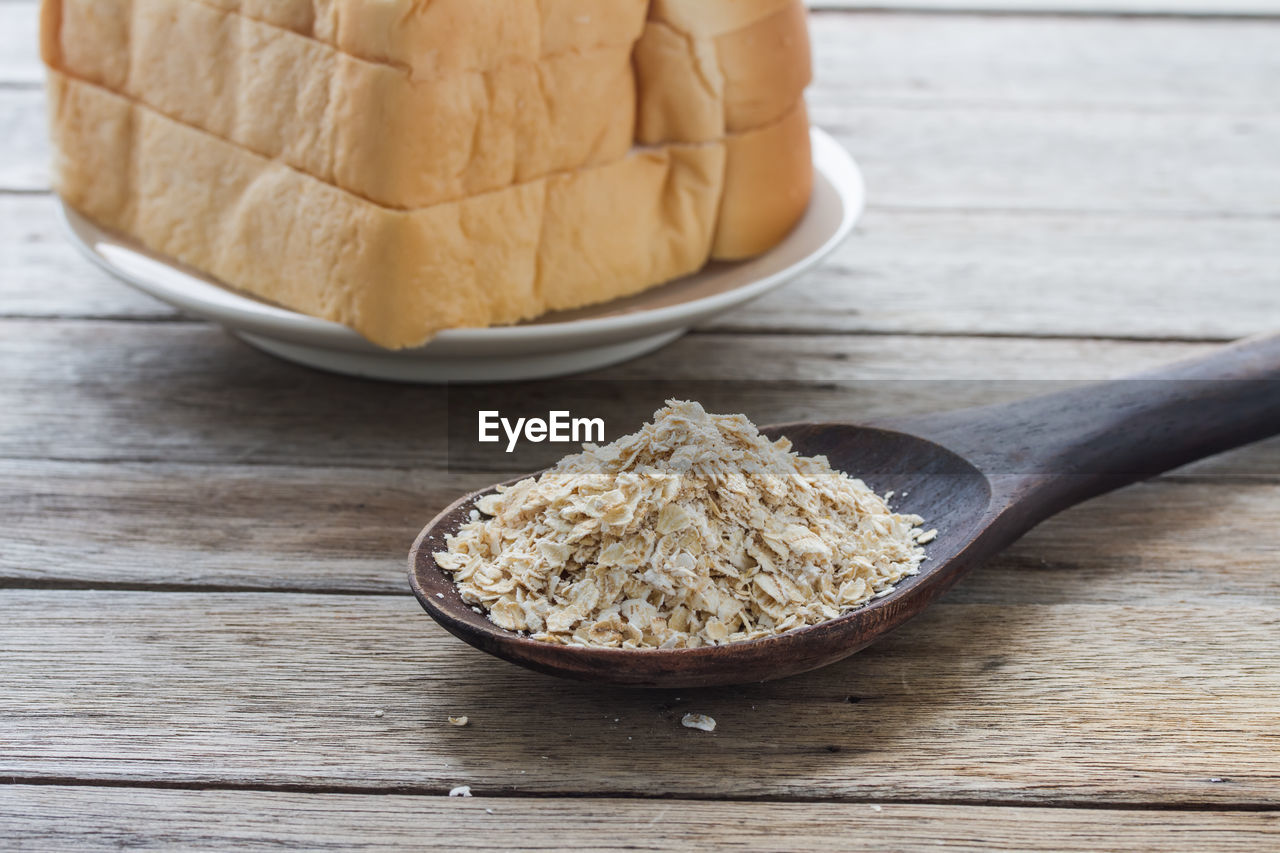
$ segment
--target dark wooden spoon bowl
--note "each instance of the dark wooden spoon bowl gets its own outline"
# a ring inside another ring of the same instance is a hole
[[[445,536],[463,524],[476,500],[497,486],[462,497],[430,522],[417,538],[409,557],[410,586],[426,611],[455,636],[484,651],[541,672],[592,682],[651,687],[708,686],[770,680],[818,668],[853,654],[923,610],[972,567],[995,554],[1044,519],[1080,501],[1214,453],[1280,433],[1280,336],[1237,343],[1210,355],[1128,379],[1090,385],[1013,403],[944,413],[871,426],[836,423],[793,423],[763,429],[770,436],[786,435],[802,455],[826,455],[833,466],[861,478],[879,492],[895,491],[895,510],[920,514],[939,532],[918,575],[902,580],[892,592],[836,619],[759,640],[693,649],[633,650],[564,646],[539,642],[499,628],[462,600],[449,575],[438,568],[432,554],[445,549]]]

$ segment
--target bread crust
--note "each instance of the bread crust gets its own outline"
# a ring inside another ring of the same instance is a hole
[[[765,127],[726,137],[726,168],[723,193],[711,255],[716,260],[739,260],[757,255],[779,243],[793,228],[806,210],[812,189],[813,173],[809,124],[805,103],[801,98],[780,121]]]
[[[756,129],[775,122],[789,113],[812,79],[811,49],[808,35],[806,10],[801,0],[794,0],[778,11],[749,25],[718,36],[715,41],[720,63],[725,70],[725,119],[727,132],[736,133]]]

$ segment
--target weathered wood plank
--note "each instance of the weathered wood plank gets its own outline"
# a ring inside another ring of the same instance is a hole
[[[451,474],[442,470],[280,469],[258,466],[93,465],[0,461],[0,513],[5,519],[4,547],[0,555],[0,585],[80,582],[121,585],[136,584],[254,589],[408,593],[403,560],[418,529],[459,495],[493,481],[492,474]]]
[[[43,91],[38,88],[18,88],[0,88],[0,137],[5,140],[4,156],[0,161],[0,192],[45,192],[50,186],[49,153]]]
[[[187,850],[277,850],[283,847],[356,850],[545,851],[551,838],[562,848],[607,851],[685,850],[808,851],[837,847],[850,851],[894,851],[939,844],[951,852],[1002,849],[1067,851],[1193,849],[1210,853],[1259,850],[1280,840],[1280,812],[1168,812],[863,803],[709,803],[684,800],[456,798],[230,791],[197,791],[45,786],[7,786],[0,790],[0,833],[16,851],[115,850],[122,846],[172,847]]]
[[[279,463],[327,466],[439,467],[447,463],[446,420],[451,400],[462,410],[468,391],[365,382],[311,371],[263,355],[204,324],[9,320],[0,324],[0,457],[226,463]],[[650,356],[592,375],[598,379],[638,381],[617,386],[617,404],[597,386],[558,381],[515,384],[503,391],[508,404],[554,400],[560,407],[579,393],[589,407],[628,406],[638,423],[670,396],[684,396],[744,411],[759,423],[804,419],[860,420],[1019,397],[1055,386],[1033,381],[1103,378],[1137,370],[1212,348],[1202,344],[943,337],[691,335]],[[497,445],[485,445],[483,454],[458,457],[469,465],[502,466],[511,463]]]
[[[1280,113],[1211,114],[1173,111],[1143,112],[971,105],[921,109],[915,106],[851,105],[818,89],[811,98],[814,123],[829,129],[861,161],[876,206],[945,211],[979,209],[1126,214],[1223,214],[1280,217],[1280,163],[1273,155],[1280,137]],[[0,169],[0,190],[36,191],[48,187],[49,176],[41,91],[33,89],[0,89],[0,129],[9,135],[11,151]]]
[[[551,457],[508,456],[496,446],[447,441],[451,404],[460,424],[491,391],[372,383],[316,372],[268,357],[202,323],[128,324],[91,321],[5,321],[0,324],[0,458],[72,460],[420,469],[453,466],[468,470],[524,471],[550,463],[563,449],[540,445]],[[503,388],[507,408],[576,402],[607,420],[614,436],[633,428],[670,396],[700,399],[717,411],[744,411],[758,423],[804,420],[867,420],[1020,398],[1061,388],[1060,380],[1100,379],[1123,375],[1213,348],[1204,344],[1002,338],[782,335],[691,335],[655,354],[581,379],[520,383]],[[1191,468],[1215,476],[1276,478],[1280,457],[1272,443]],[[593,380],[608,380],[609,393]]]
[[[854,237],[818,270],[757,302],[710,322],[705,328],[759,332],[782,331],[1035,335],[1226,340],[1263,331],[1280,312],[1280,252],[1280,221],[1250,219],[1027,216],[993,213],[919,213],[872,209]],[[0,196],[0,316],[167,319],[177,316],[173,310],[124,286],[80,257],[67,243],[48,196]]]
[[[1121,20],[1117,19],[941,16],[935,15],[821,14],[810,17],[815,56],[815,81],[808,94],[813,102],[855,109],[890,102],[928,107],[963,104],[1020,106],[1025,108],[1074,107],[1083,110],[1182,110],[1218,114],[1275,111],[1280,97],[1273,82],[1280,70],[1274,47],[1277,25],[1256,21]]]
[[[710,323],[707,328],[750,331],[789,329],[812,331],[1109,336],[1155,338],[1228,339],[1256,334],[1272,327],[1280,311],[1280,220],[1140,218],[1101,216],[1026,216],[991,213],[917,213],[872,209],[854,236],[827,262],[797,282]]]
[[[1280,803],[1280,646],[1280,608],[1183,606],[999,606],[944,604],[847,662],[781,683],[673,694],[605,689],[536,676],[467,648],[433,624],[408,597],[34,591],[0,590],[0,682],[0,776],[15,781],[47,779],[279,786],[442,792],[465,783],[477,794],[636,794],[680,797],[859,798],[984,802],[1274,806]],[[712,715],[720,725],[711,735],[680,727],[680,715],[694,710]],[[450,714],[471,717],[466,729],[448,725]]]
[[[1184,113],[1090,112],[1063,109],[1029,110],[989,107],[925,110],[908,107],[851,108],[815,95],[811,112],[816,124],[831,131],[860,161],[874,205],[923,210],[963,210],[984,209],[1121,214],[1228,214],[1267,217],[1280,215],[1280,164],[1272,154],[1280,141],[1280,114],[1253,114],[1231,117]]]
[[[1050,522],[900,635],[848,664],[779,685],[675,697],[599,691],[547,681],[483,658],[436,631],[405,598],[7,591],[0,593],[0,774],[19,777],[443,790],[462,782],[495,792],[867,797],[1046,802],[1275,805],[1280,772],[1276,709],[1275,489],[1280,456],[1272,442],[1091,503]],[[1273,313],[1277,190],[1275,56],[1266,27],[1236,23],[1045,21],[859,15],[822,17],[816,35],[821,63],[814,107],[865,161],[876,201],[864,247],[854,244],[797,299],[785,293],[719,324],[719,330],[933,331],[1214,338],[1249,333]],[[0,323],[0,505],[10,527],[0,577],[24,583],[122,583],[391,592],[401,588],[402,553],[418,522],[479,475],[440,471],[439,393],[328,378],[261,358],[201,325]],[[744,406],[757,420],[878,415],[1016,395],[1019,386],[900,385],[900,377],[1035,378],[1111,375],[1202,348],[1170,344],[700,335],[608,377],[815,378],[792,393],[741,384]],[[316,814],[357,811],[356,826],[389,824],[328,794],[280,806],[249,834],[219,828],[225,798],[308,797],[302,794],[142,792],[154,805],[78,788],[54,804],[37,789],[0,786],[0,835],[15,816],[80,814],[78,841],[136,841],[138,806],[158,825],[170,796],[207,804],[177,807],[190,842],[321,840]],[[171,312],[114,286],[49,238],[48,198],[6,198],[17,251],[0,259],[0,311],[9,314],[171,318]],[[1136,846],[1173,822],[1191,846],[1264,844],[1275,815],[1139,815],[1110,834],[1109,813],[1019,810],[995,841],[1023,848],[1062,832],[1081,848]],[[817,844],[868,806],[678,804],[658,823],[676,839],[703,841],[708,824],[774,850],[777,832]],[[48,180],[30,44],[8,52],[13,3],[0,6],[0,125],[15,154],[0,166],[0,187],[36,191]],[[634,839],[653,818],[652,803],[605,804],[584,816],[580,803],[502,801],[547,824],[535,838],[567,838],[565,824]],[[959,842],[983,835],[974,810],[886,804],[871,838],[882,847],[910,847],[924,821],[941,820]],[[416,798],[408,813],[476,829],[467,841],[485,843],[483,804]],[[677,726],[694,701],[722,722],[709,739]],[[832,383],[864,375],[891,380],[853,390]],[[442,724],[460,710],[476,721],[463,731]],[[415,821],[387,841],[422,841]],[[867,298],[858,279],[886,285]],[[85,462],[19,461],[30,454]],[[1046,151],[1062,169],[1040,168]]]
[[[408,594],[403,558],[419,528],[460,494],[494,480],[494,474],[418,470],[18,462],[0,461],[0,516],[5,519],[4,547],[0,551],[0,586],[86,585]],[[1280,605],[1274,565],[1280,552],[1280,529],[1273,523],[1280,497],[1280,469],[1271,483],[1224,480],[1219,470],[1246,467],[1258,451],[1245,451],[1202,466],[1198,479],[1162,479],[1100,498],[1049,521],[959,586],[947,600],[958,603],[1007,604],[1181,604],[1193,598],[1206,606]],[[1280,442],[1272,442],[1268,455],[1280,459]]]
[[[9,3],[0,3],[0,85],[13,86],[37,86],[43,78],[38,52],[38,28],[37,3]]]
[[[138,293],[94,266],[73,248],[57,218],[54,199],[48,195],[0,195],[0,316],[51,316],[150,319],[174,318],[178,314],[163,303]]]

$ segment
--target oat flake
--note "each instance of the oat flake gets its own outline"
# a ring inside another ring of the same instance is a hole
[[[832,619],[888,591],[902,578],[916,573],[923,558],[921,517],[896,514],[864,483],[832,469],[824,457],[803,457],[792,452],[786,439],[770,442],[742,415],[710,415],[696,402],[669,401],[642,430],[602,447],[588,445],[538,477],[523,480],[477,501],[478,516],[447,538],[447,551],[434,554],[438,566],[452,574],[465,601],[484,610],[496,625],[551,643],[630,648],[684,648],[749,640]]]
[[[681,723],[684,727],[696,729],[708,732],[714,731],[716,727],[716,721],[711,717],[703,714],[689,713],[682,717]]]

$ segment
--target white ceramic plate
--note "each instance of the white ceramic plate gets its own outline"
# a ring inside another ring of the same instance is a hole
[[[713,263],[698,273],[633,296],[578,310],[554,313],[521,325],[444,331],[421,348],[391,351],[377,347],[340,324],[299,314],[227,289],[211,279],[100,228],[64,205],[61,212],[74,243],[94,262],[132,286],[188,314],[220,323],[253,346],[294,362],[344,374],[407,382],[486,382],[552,377],[603,367],[648,353],[676,339],[693,325],[753,299],[809,270],[847,238],[864,207],[864,185],[855,161],[831,136],[816,128],[812,130],[815,182],[811,203],[801,221],[783,242],[763,256],[739,263]]]

